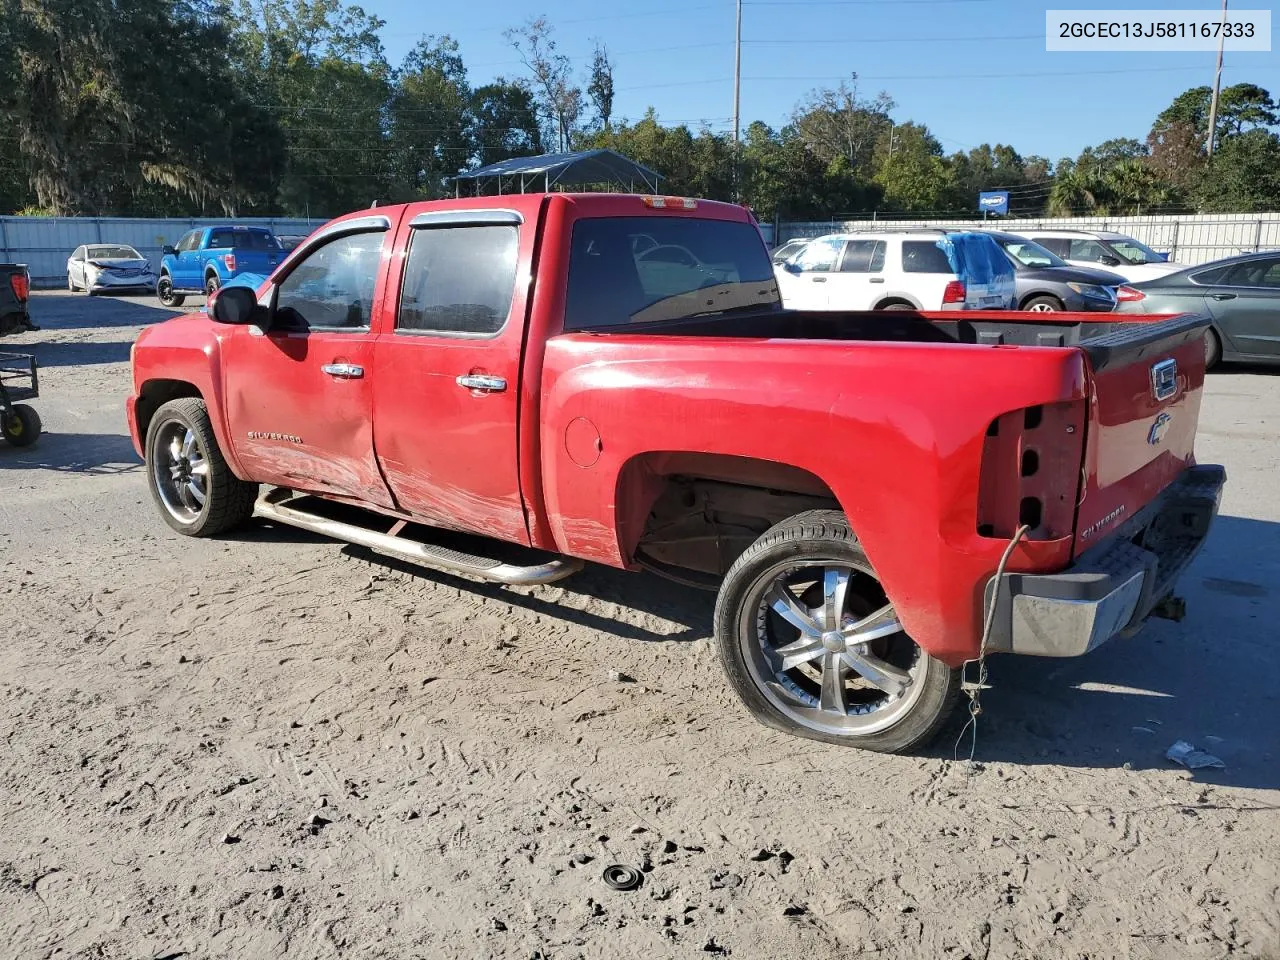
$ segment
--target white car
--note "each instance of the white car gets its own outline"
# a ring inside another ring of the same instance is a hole
[[[782,301],[788,309],[848,311],[883,310],[950,310],[1006,308],[1012,295],[1012,279],[1003,295],[994,285],[966,283],[956,274],[938,241],[948,235],[945,230],[924,231],[874,232],[831,235],[812,240],[796,256],[774,268]],[[1005,257],[995,248],[1001,262]]]
[[[1019,231],[1023,235],[1045,247],[1074,266],[1101,268],[1120,275],[1132,283],[1156,279],[1184,269],[1186,265],[1169,262],[1164,257],[1136,239],[1120,233],[1045,229],[1039,230]]]
[[[77,247],[67,261],[67,284],[70,291],[84,290],[91,295],[108,290],[146,289],[153,290],[157,282],[150,261],[129,245],[119,244],[92,244]]]

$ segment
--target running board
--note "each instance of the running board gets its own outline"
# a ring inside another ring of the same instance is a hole
[[[510,585],[534,585],[555,582],[580,571],[585,564],[579,559],[559,557],[539,564],[523,566],[406,538],[392,533],[383,533],[355,524],[333,519],[292,506],[289,501],[301,498],[291,490],[276,488],[261,495],[255,503],[254,516],[306,530],[334,539],[364,546],[377,552],[392,555],[420,565],[449,573],[462,574]],[[398,522],[392,530],[404,525]]]

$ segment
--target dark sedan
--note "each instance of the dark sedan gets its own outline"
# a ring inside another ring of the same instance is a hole
[[[1280,363],[1280,250],[1243,255],[1193,267],[1156,279],[1120,288],[1118,312],[1150,314],[1188,312],[1204,314],[1212,319],[1212,326],[1206,337],[1206,362],[1211,367],[1221,359]]]
[[[1111,311],[1116,307],[1115,290],[1125,282],[1121,276],[1103,270],[1073,266],[1036,242],[1015,234],[988,231],[1000,246],[1015,268],[1015,292],[1019,309],[1035,312],[1074,311],[1078,312]]]

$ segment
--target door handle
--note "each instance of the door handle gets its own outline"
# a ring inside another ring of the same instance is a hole
[[[1210,295],[1211,299],[1222,301],[1235,299],[1237,295],[1233,293],[1218,293]]]
[[[456,378],[457,385],[475,391],[489,393],[496,393],[505,391],[507,384],[505,379],[501,377],[482,375],[463,375]]]
[[[871,277],[869,280],[870,283],[874,283],[881,284],[885,283],[885,279],[882,277]]]
[[[322,372],[332,377],[339,379],[355,379],[362,378],[364,371],[362,367],[358,365],[347,363],[333,363],[326,364],[321,367]]]
[[[811,278],[812,282],[817,283],[824,283],[828,281],[826,277],[815,276]]]

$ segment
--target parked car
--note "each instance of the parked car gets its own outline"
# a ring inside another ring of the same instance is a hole
[[[775,267],[775,275],[786,307],[801,310],[933,310],[1000,309],[1011,307],[1014,294],[1013,269],[992,239],[987,235],[937,230],[837,234],[814,239],[784,263]],[[976,238],[964,241],[977,249],[984,266],[995,265],[1002,274],[998,277],[988,276],[986,271],[964,271],[947,251],[959,238]]]
[[[1169,262],[1165,255],[1158,253],[1136,239],[1120,233],[1039,229],[1024,231],[1023,235],[1045,247],[1072,265],[1084,267],[1101,267],[1118,273],[1128,282],[1138,282],[1152,279],[1182,270],[1182,265]]]
[[[771,259],[774,264],[780,264],[785,262],[795,255],[807,245],[811,238],[797,238],[788,241],[772,250]]]
[[[1174,606],[1163,602],[1207,535],[1225,479],[1221,468],[1195,465],[1194,444],[1203,380],[1202,317],[1155,319],[1079,314],[1043,338],[1044,314],[790,312],[781,309],[767,248],[743,207],[706,201],[629,195],[558,194],[468,198],[380,207],[342,216],[314,234],[257,290],[227,285],[209,308],[145,328],[134,346],[128,425],[159,514],[179,534],[213,537],[259,516],[455,573],[512,584],[551,583],[594,561],[718,588],[714,633],[730,683],[757,718],[788,733],[886,751],[916,748],[940,731],[961,694],[961,665],[987,651],[1076,656]],[[638,234],[693,255],[700,267],[645,260],[634,244]],[[448,539],[432,526],[480,537]]]
[[[1242,255],[1192,267],[1160,278],[1120,288],[1118,312],[1132,314],[1202,313],[1213,321],[1205,337],[1206,366],[1211,367],[1222,359],[1280,363],[1280,249],[1267,252]]]
[[[30,293],[30,276],[26,265],[13,263],[0,263],[0,336],[15,334],[38,329],[31,321],[28,309],[28,304]]]
[[[152,289],[157,281],[150,261],[128,244],[90,244],[77,247],[66,261],[68,291],[83,291],[91,295],[106,291]]]
[[[270,230],[263,227],[237,226],[202,227],[191,231],[181,238],[176,246],[165,246],[156,287],[157,296],[165,306],[180,306],[188,293],[212,294],[225,282],[243,272],[268,274],[284,259],[284,251]]]
[[[1074,267],[1034,241],[1011,233],[991,231],[990,234],[1012,263],[1015,271],[1015,286],[1018,309],[1034,312],[1078,311],[1112,311],[1116,304],[1115,291],[1125,280],[1117,274],[1084,267]]]

